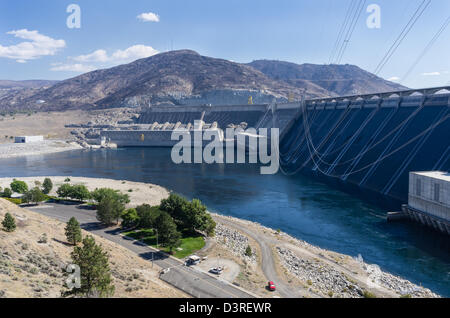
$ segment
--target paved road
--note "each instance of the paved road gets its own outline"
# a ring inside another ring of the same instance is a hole
[[[285,298],[315,297],[321,297],[318,295],[310,292],[302,287],[294,288],[285,283],[280,277],[276,269],[272,247],[279,243],[268,237],[257,232],[252,231],[247,227],[238,223],[230,221],[229,219],[219,216],[214,216],[214,219],[227,226],[238,230],[249,236],[259,244],[262,256],[262,269],[264,274],[268,280],[274,281],[275,284],[280,295]]]
[[[63,222],[67,222],[72,217],[77,218],[82,228],[94,234],[102,237],[118,244],[137,254],[141,257],[148,260],[153,260],[155,264],[164,269],[170,269],[166,274],[162,274],[160,278],[179,289],[194,297],[203,298],[253,298],[254,296],[247,292],[235,286],[211,276],[194,268],[184,266],[182,262],[169,257],[165,254],[158,251],[144,244],[124,237],[120,235],[117,229],[103,228],[96,219],[95,211],[83,209],[80,205],[46,204],[44,206],[32,207],[28,207],[29,210],[36,212]]]

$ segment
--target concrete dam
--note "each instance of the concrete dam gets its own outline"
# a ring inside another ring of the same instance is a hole
[[[110,129],[101,131],[101,137],[110,142],[116,144],[120,147],[170,147],[178,142],[171,140],[172,132],[177,129],[185,129],[189,131],[194,130],[194,125],[197,120],[202,122],[202,129],[217,129],[224,130],[228,128],[240,128],[244,129],[251,128],[269,128],[276,127],[283,131],[299,111],[300,107],[300,103],[289,103],[276,105],[274,103],[270,105],[245,105],[223,106],[166,106],[152,107],[143,112],[134,125],[128,125],[120,126],[115,129]]]
[[[386,198],[403,203],[408,202],[408,174],[413,171],[450,171],[450,91],[448,87],[423,90],[416,90],[400,92],[304,101],[302,109],[283,134],[280,143],[280,162],[284,173],[291,176],[300,173],[314,176],[339,186],[348,186],[354,190],[370,193],[373,199]]]
[[[398,204],[408,202],[408,173],[415,171],[450,171],[450,87],[437,88],[303,101],[303,102],[281,104],[220,106],[167,106],[151,107],[144,111],[134,125],[101,131],[101,136],[108,141],[115,143],[120,147],[170,147],[178,142],[170,140],[173,130],[183,128],[189,131],[194,130],[194,121],[202,121],[202,129],[251,128],[280,128],[280,163],[282,172],[289,176],[300,173],[320,178],[324,181],[366,193],[370,193],[371,197],[389,198]]]

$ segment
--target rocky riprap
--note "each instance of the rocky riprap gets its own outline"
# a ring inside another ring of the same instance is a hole
[[[254,252],[253,252],[251,257],[247,256],[245,252],[249,244],[249,239],[243,235],[239,232],[233,229],[231,229],[219,223],[218,223],[215,230],[215,235],[214,240],[221,244],[225,245],[226,248],[230,250],[231,253],[244,259],[248,263],[256,263],[256,256]]]
[[[290,250],[285,248],[277,247],[277,251],[283,266],[292,274],[307,284],[314,291],[329,297],[361,298],[369,296],[364,289],[348,276],[332,267],[317,260],[312,261],[300,258]],[[440,297],[427,289],[416,285],[408,281],[382,271],[372,282],[395,292],[400,296],[406,297],[423,298],[435,298]],[[366,264],[362,262],[361,266],[371,278],[375,266]]]
[[[291,251],[285,248],[277,247],[277,251],[283,266],[292,274],[297,277],[315,292],[328,297],[357,298],[364,297],[364,290],[353,281],[352,281],[344,274],[329,266],[323,263],[314,261],[300,259]]]
[[[381,275],[377,278],[376,283],[384,287],[394,291],[401,295],[409,297],[418,298],[439,298],[440,296],[434,293],[428,289],[414,284],[409,281],[385,272],[381,272]],[[361,267],[369,274],[373,271],[374,265],[369,265],[361,261],[357,257],[357,261],[360,261]]]

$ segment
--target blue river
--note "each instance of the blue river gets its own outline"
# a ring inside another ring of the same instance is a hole
[[[158,184],[190,198],[200,198],[210,210],[218,213],[255,221],[272,228],[281,230],[293,236],[323,248],[354,256],[361,254],[366,262],[378,264],[382,269],[428,288],[443,296],[450,297],[450,239],[412,222],[387,223],[385,217],[387,211],[356,197],[301,175],[288,177],[280,173],[276,175],[260,175],[259,166],[247,164],[226,165],[190,164],[174,165],[170,158],[170,149],[148,148],[129,148],[117,150],[75,151],[61,153],[0,160],[0,177],[53,176],[61,175],[108,178]]]

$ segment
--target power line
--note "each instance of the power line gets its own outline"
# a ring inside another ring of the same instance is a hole
[[[365,5],[366,1],[367,0],[360,0],[359,5],[356,9],[351,23],[343,42],[337,59],[337,64],[340,64],[346,50],[353,34],[360,17]]]
[[[422,59],[434,45],[442,34],[446,29],[450,23],[450,15],[444,22],[443,24],[421,53],[417,59],[415,61],[402,79],[402,82],[408,78],[414,69],[420,62]]]
[[[394,42],[383,58],[377,66],[373,73],[378,75],[384,67],[390,60],[398,48],[414,26],[425,11],[431,3],[431,0],[423,0],[400,34]]]
[[[356,4],[356,0],[351,0],[351,1],[348,8],[343,22],[339,31],[338,36],[335,43],[331,54],[329,60],[329,64],[332,64],[338,49],[340,47],[340,43],[342,39],[342,37],[344,33],[347,28],[348,23],[350,20],[351,15]]]

